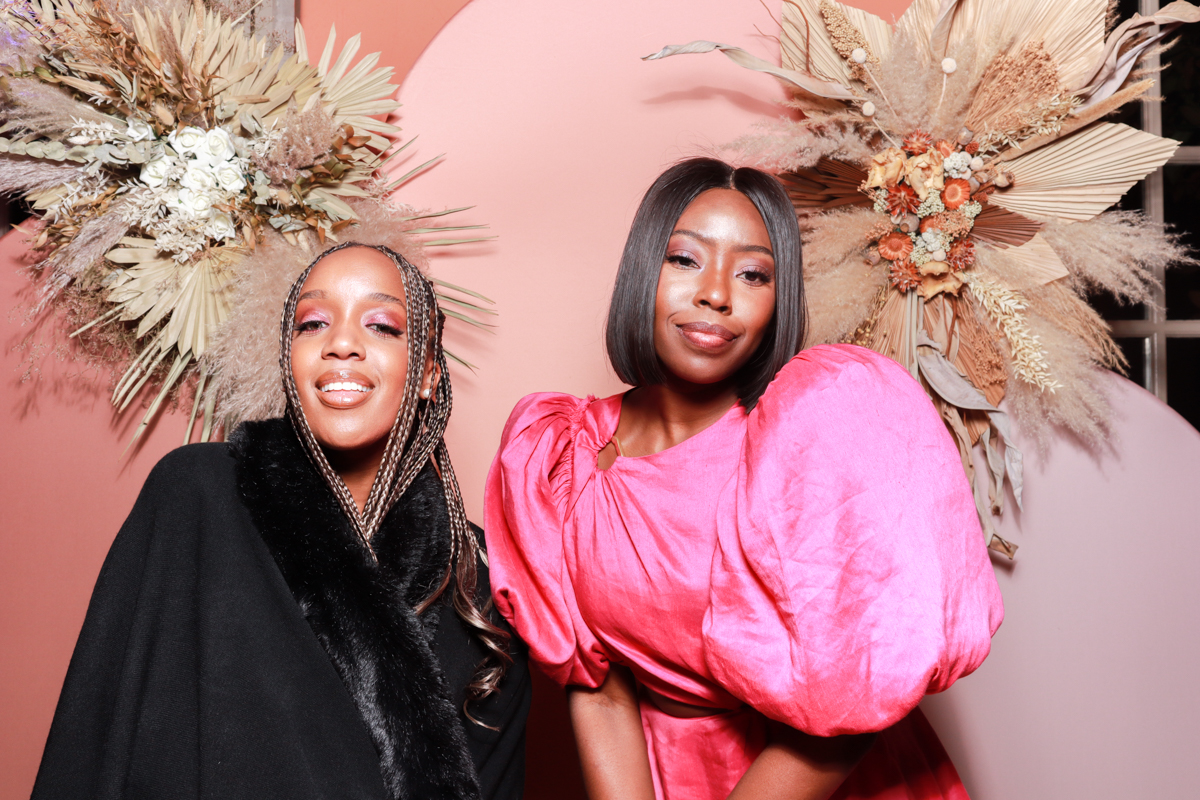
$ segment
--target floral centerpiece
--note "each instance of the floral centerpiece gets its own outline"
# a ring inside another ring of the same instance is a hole
[[[1108,210],[1131,186],[1168,160],[1179,143],[1103,119],[1147,91],[1154,81],[1146,59],[1163,51],[1165,38],[1182,24],[1200,20],[1200,8],[1178,0],[1154,14],[1114,24],[1107,0],[915,0],[893,27],[870,13],[830,0],[786,0],[781,16],[781,67],[734,47],[703,41],[667,47],[647,59],[720,50],[739,65],[776,76],[793,91],[788,104],[802,113],[736,143],[745,156],[780,174],[798,211],[805,240],[805,282],[812,323],[809,343],[851,341],[897,359],[922,382],[957,443],[990,548],[1011,556],[1017,547],[997,534],[991,517],[1002,512],[1006,481],[1020,504],[1024,460],[1012,441],[1002,400],[1043,447],[1052,428],[1063,428],[1096,445],[1104,441],[1109,411],[1095,368],[1125,366],[1106,324],[1086,303],[1087,293],[1102,288],[1129,302],[1148,301],[1155,270],[1189,258],[1175,237],[1137,213]]]
[[[228,422],[278,411],[282,398],[274,378],[274,317],[292,280],[321,247],[346,239],[388,244],[420,263],[420,234],[465,227],[421,227],[421,220],[447,213],[421,214],[390,203],[388,195],[414,173],[389,181],[386,166],[404,147],[395,146],[396,127],[381,120],[397,108],[391,68],[378,68],[379,53],[355,61],[360,37],[352,37],[337,54],[334,30],[318,59],[310,58],[303,29],[296,23],[294,53],[268,43],[222,6],[179,0],[39,0],[5,5],[0,46],[0,191],[23,195],[36,217],[31,234],[39,296],[32,311],[55,311],[67,320],[86,355],[105,366],[117,365],[112,401],[122,411],[138,397],[150,397],[138,436],[168,398],[186,384],[194,390],[192,421],[203,409],[205,439],[219,417]],[[449,314],[471,322],[482,309],[472,293],[445,285]],[[423,245],[453,244],[463,240],[442,238]]]

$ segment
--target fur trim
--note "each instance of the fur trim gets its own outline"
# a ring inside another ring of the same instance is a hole
[[[438,614],[429,612],[419,619],[412,609],[440,584],[450,557],[448,516],[441,482],[428,465],[388,513],[369,550],[356,534],[321,475],[316,471],[287,419],[276,419],[242,424],[229,442],[236,461],[239,493],[306,618],[349,691],[379,751],[381,774],[390,796],[396,800],[460,800],[480,795],[461,723],[450,699],[443,673],[430,645]]]

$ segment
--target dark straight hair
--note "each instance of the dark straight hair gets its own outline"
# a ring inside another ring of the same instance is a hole
[[[660,384],[667,378],[654,346],[654,314],[659,277],[668,242],[679,217],[700,194],[710,189],[725,188],[741,192],[757,207],[767,229],[775,259],[775,313],[758,351],[735,377],[740,403],[750,411],[778,371],[801,349],[806,329],[806,308],[804,299],[800,232],[795,213],[785,189],[772,175],[749,167],[737,169],[715,158],[694,158],[675,165],[662,174],[647,191],[636,214],[623,252],[606,323],[606,347],[610,362],[621,380],[633,386]]]

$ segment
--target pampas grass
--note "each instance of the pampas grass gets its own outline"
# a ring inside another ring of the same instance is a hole
[[[58,136],[67,134],[77,122],[118,124],[123,128],[125,122],[102,113],[90,104],[78,101],[60,88],[34,78],[9,78],[7,87],[0,94],[0,103],[6,122],[11,121],[10,137],[12,132],[34,136]]]
[[[35,193],[79,180],[84,174],[83,167],[69,162],[51,162],[41,159],[10,156],[0,161],[0,194]]]
[[[784,118],[754,126],[758,132],[741,137],[726,147],[740,154],[739,161],[756,164],[760,169],[778,172],[813,167],[823,156],[865,166],[878,149],[869,144],[870,132],[864,134],[859,115],[841,112],[835,116],[803,119],[798,121]]]
[[[870,230],[878,223],[878,215],[867,209],[852,209],[804,218],[804,259],[805,293],[809,316],[806,346],[819,343],[840,341],[852,334],[870,312],[879,291],[887,282],[888,270],[881,265],[870,266],[863,261]]]
[[[1105,290],[1127,303],[1151,302],[1153,289],[1157,286],[1156,273],[1173,264],[1200,264],[1181,243],[1179,235],[1167,232],[1165,226],[1148,219],[1138,212],[1110,211],[1082,223],[1047,220],[1041,234],[1057,253],[1069,272],[1073,288],[1082,293]]]
[[[46,262],[46,266],[52,271],[52,280],[68,280],[78,277],[91,267],[98,265],[129,231],[130,224],[121,212],[121,207],[126,204],[120,199],[112,203],[109,213],[91,218],[82,224],[79,231],[71,241],[53,252]]]
[[[339,127],[323,109],[316,107],[304,112],[298,112],[293,101],[279,127],[280,135],[268,152],[253,159],[255,165],[260,169],[274,182],[289,184],[296,178],[300,171],[326,159],[339,132]]]

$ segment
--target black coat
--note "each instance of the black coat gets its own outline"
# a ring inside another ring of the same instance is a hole
[[[316,800],[320,798],[466,798],[479,796],[499,800],[520,797],[524,770],[524,731],[531,693],[523,646],[514,644],[515,659],[498,694],[468,709],[494,732],[464,718],[465,688],[485,652],[449,604],[450,591],[419,619],[410,610],[443,575],[448,520],[439,480],[428,467],[393,508],[372,541],[378,564],[361,544],[284,419],[244,425],[229,444],[190,445],[170,453],[154,468],[104,563],[64,685],[33,794],[34,800],[123,800],[173,798]],[[480,565],[480,597],[487,597],[486,568]]]

